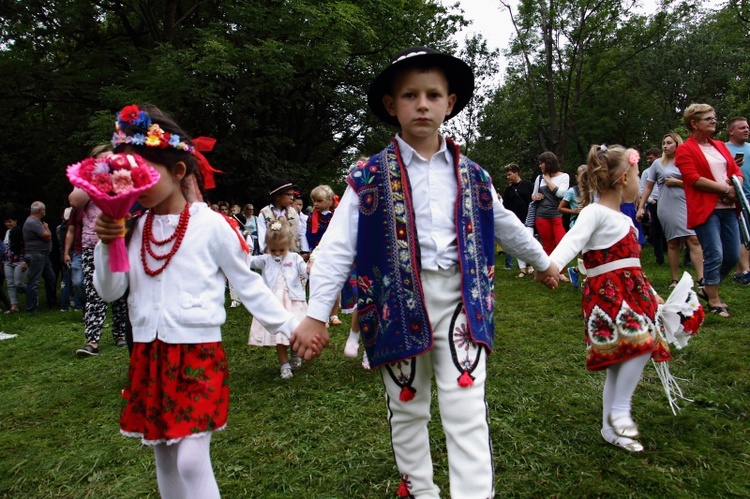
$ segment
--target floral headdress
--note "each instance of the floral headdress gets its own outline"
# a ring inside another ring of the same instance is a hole
[[[146,112],[139,109],[137,105],[130,105],[123,108],[120,112],[115,123],[116,131],[113,135],[112,140],[113,147],[123,144],[130,144],[138,146],[158,147],[164,149],[168,147],[193,153],[195,149],[194,146],[186,142],[182,141],[179,135],[164,132],[158,124],[152,123],[151,119]],[[138,132],[132,135],[127,135],[122,128],[127,126],[134,126],[146,131],[146,134]]]
[[[197,137],[190,142],[182,139],[179,135],[166,132],[157,123],[153,123],[149,115],[136,105],[132,104],[123,108],[118,114],[115,124],[116,129],[111,141],[114,148],[124,144],[136,146],[153,147],[162,149],[171,148],[189,153],[195,156],[201,171],[206,189],[211,189],[215,187],[214,174],[222,171],[213,168],[201,152],[211,152],[217,140],[209,137]],[[141,130],[129,135],[124,131],[134,128]]]

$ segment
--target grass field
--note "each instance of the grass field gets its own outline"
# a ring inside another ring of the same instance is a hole
[[[505,270],[497,270],[496,349],[489,359],[488,389],[498,497],[750,497],[750,432],[747,415],[750,410],[750,289],[731,282],[722,285],[722,297],[730,305],[731,319],[708,316],[702,330],[684,351],[673,351],[672,372],[693,402],[685,402],[678,416],[672,415],[652,365],[648,366],[634,398],[634,417],[640,425],[645,452],[634,455],[607,445],[599,436],[603,374],[585,371],[580,294],[567,284],[554,292]],[[214,471],[224,497],[393,498],[399,483],[389,444],[381,382],[377,374],[363,370],[359,362],[342,356],[348,325],[332,329],[332,347],[317,361],[306,364],[292,380],[280,380],[274,350],[246,346],[250,317],[245,309],[231,309],[223,333],[230,365],[232,394],[228,430],[214,434],[212,449]],[[120,394],[127,372],[127,349],[114,347],[107,327],[98,358],[77,359],[72,352],[84,344],[80,312],[49,311],[36,315],[17,314],[0,316],[0,329],[18,337],[0,342],[0,497],[98,498],[158,497],[152,450],[118,433]],[[431,433],[436,480],[447,498],[447,466],[444,438],[434,409]],[[644,251],[644,266],[655,287],[666,296],[668,269],[654,265],[650,247]]]

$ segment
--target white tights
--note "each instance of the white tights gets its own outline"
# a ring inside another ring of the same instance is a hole
[[[608,367],[603,394],[603,433],[615,435],[611,427],[610,421],[622,416],[631,417],[631,409],[632,397],[645,367],[651,357],[650,352]]]
[[[199,437],[185,438],[174,444],[170,445],[163,443],[154,446],[158,486],[162,499],[212,499],[221,497],[212,469],[210,455],[211,432],[207,434]]]

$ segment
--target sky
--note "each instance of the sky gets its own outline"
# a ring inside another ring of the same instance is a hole
[[[481,33],[488,43],[489,48],[499,48],[501,53],[500,58],[500,75],[504,74],[507,63],[502,53],[508,45],[511,37],[514,33],[513,26],[507,9],[501,4],[500,0],[460,0],[460,5],[464,12],[464,17],[473,23],[460,32],[457,37],[460,43],[467,37],[474,33]],[[658,0],[640,0],[641,10],[646,13],[653,13],[657,8]],[[724,0],[705,0],[704,5],[708,7],[718,7]],[[515,13],[518,0],[508,0]],[[452,5],[457,0],[442,0],[442,5]]]

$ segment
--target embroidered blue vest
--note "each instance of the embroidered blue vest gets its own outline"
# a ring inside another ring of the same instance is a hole
[[[356,267],[358,290],[357,306],[363,341],[372,367],[399,361],[430,351],[433,343],[432,330],[425,306],[420,275],[421,262],[408,177],[394,138],[390,145],[366,163],[352,170],[347,180],[359,197],[358,233]],[[458,189],[455,202],[456,230],[461,278],[461,292],[472,339],[491,350],[494,333],[494,225],[490,178],[486,171],[460,153],[459,147],[449,139],[445,139],[453,157]]]

